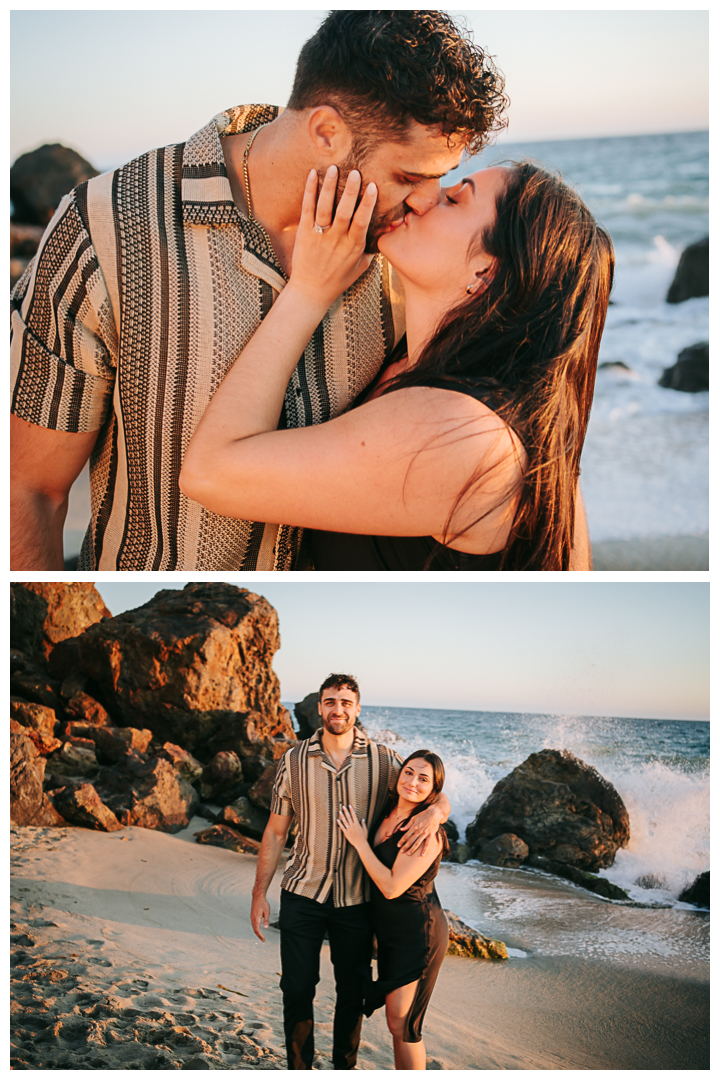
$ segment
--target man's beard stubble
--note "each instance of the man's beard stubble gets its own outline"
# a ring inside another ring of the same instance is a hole
[[[367,232],[365,249],[367,253],[373,254],[378,252],[377,242],[380,236],[387,231],[388,226],[403,219],[410,209],[404,202],[382,214],[378,214],[377,209],[373,212]],[[338,179],[333,214],[345,188],[349,172],[356,168],[361,172],[361,159],[351,153],[338,167]],[[357,202],[359,203],[367,185],[363,180]],[[321,182],[325,178],[321,177]]]

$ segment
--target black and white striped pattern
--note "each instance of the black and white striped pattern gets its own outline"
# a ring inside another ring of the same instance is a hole
[[[252,130],[278,115],[275,107],[252,105],[223,112],[185,144],[153,150],[119,169],[85,182],[63,199],[25,276],[16,284],[12,304],[12,411],[32,424],[69,432],[100,431],[91,460],[92,520],[80,555],[80,570],[293,570],[298,554],[302,530],[277,524],[237,521],[210,513],[181,494],[177,481],[186,446],[211,396],[284,287],[284,278],[262,231],[235,207],[224,164],[220,136]],[[404,331],[402,301],[386,261],[377,255],[369,271],[331,308],[306,350],[289,383],[284,409],[287,427],[325,422],[343,411],[369,383]]]
[[[297,826],[296,840],[282,880],[282,888],[318,902],[325,902],[332,892],[333,904],[338,907],[351,906],[369,900],[369,885],[356,849],[348,844],[337,823],[340,805],[353,806],[360,819],[365,819],[372,834],[378,823],[389,790],[393,787],[403,762],[395,752],[366,738],[356,729],[353,749],[338,771],[323,750],[320,729],[309,739],[301,742],[286,753],[279,763],[271,804],[271,811],[284,816],[295,815]]]

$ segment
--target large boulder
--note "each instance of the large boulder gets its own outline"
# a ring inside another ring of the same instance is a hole
[[[31,737],[18,733],[10,735],[10,821],[18,825],[50,826],[67,824],[51,803],[43,789],[46,760],[39,753]]]
[[[678,355],[676,363],[671,367],[665,369],[659,381],[659,386],[683,392],[695,393],[709,390],[709,343],[701,342],[683,349]]]
[[[202,582],[188,584],[182,591],[164,590],[143,606],[87,628],[83,634],[59,644],[50,655],[50,674],[60,675],[73,665],[92,680],[93,694],[104,705],[116,725],[150,729],[157,741],[178,744],[204,761],[209,760],[199,750],[213,738],[232,713],[258,713],[262,719],[262,742],[271,739],[294,740],[294,735],[287,710],[281,705],[279,681],[272,669],[272,659],[280,644],[277,613],[265,599],[249,591],[222,583]],[[232,745],[215,748],[236,750]]]
[[[706,237],[688,246],[682,253],[674,279],[669,289],[666,299],[667,303],[679,303],[693,297],[703,297],[709,295],[709,238]]]
[[[491,840],[481,842],[476,857],[486,863],[500,867],[517,868],[526,860],[529,854],[528,845],[516,835],[509,833],[504,833]]]
[[[31,655],[47,656],[59,642],[76,636],[103,619],[111,618],[111,614],[92,583],[80,582],[25,582],[11,584],[11,646]]]
[[[104,831],[117,831],[123,827],[112,812],[102,801],[91,783],[70,784],[52,793],[52,799],[57,809],[66,821],[78,826]]]
[[[310,738],[322,723],[321,717],[318,712],[319,692],[314,692],[307,695],[301,702],[295,703],[294,712],[298,727],[298,738],[302,740]]]
[[[13,219],[18,222],[46,226],[51,219],[62,197],[79,184],[97,175],[98,171],[77,152],[59,144],[46,144],[17,158],[10,170],[10,196],[14,208]]]
[[[198,808],[199,800],[195,790],[166,759],[157,757],[146,760],[142,754],[130,753],[117,769],[105,768],[99,772],[93,784],[101,799],[113,812],[122,825],[135,825],[164,832],[175,833],[188,825]]]
[[[466,839],[473,853],[480,857],[484,843],[504,834],[514,834],[528,846],[530,854],[547,856],[555,862],[592,872],[612,864],[617,849],[628,845],[630,834],[628,813],[619,794],[593,767],[587,765],[569,752],[546,749],[532,755],[498,783],[466,831]]]

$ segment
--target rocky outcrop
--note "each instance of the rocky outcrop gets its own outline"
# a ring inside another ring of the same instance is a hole
[[[302,740],[310,738],[322,723],[321,718],[318,712],[319,692],[314,692],[307,695],[301,702],[295,703],[294,712],[298,727],[298,738]]]
[[[254,850],[265,826],[277,760],[296,742],[289,715],[279,701],[279,684],[270,664],[279,642],[276,612],[262,597],[233,586],[214,583],[191,584],[181,591],[163,591],[143,607],[114,619],[91,584],[27,583],[12,586],[11,706],[13,821],[19,824],[74,824],[95,829],[133,825],[173,832],[185,827],[201,806],[211,820],[232,804],[231,823],[216,822],[241,837],[237,850]]]
[[[38,247],[44,231],[43,227],[31,225],[19,225],[11,221],[10,226],[10,283],[11,289],[23,273]]]
[[[507,948],[503,942],[487,938],[463,922],[451,911],[444,909],[450,932],[447,955],[453,955],[485,959],[499,960],[508,959]]]
[[[256,737],[266,750],[269,739],[295,740],[288,712],[280,703],[278,679],[272,669],[272,658],[280,643],[276,611],[260,596],[227,584],[204,582],[187,585],[182,591],[164,590],[143,606],[89,628],[84,633],[57,646],[50,657],[50,673],[58,673],[69,664],[88,675],[116,725],[151,729],[156,740],[177,743],[205,762],[220,749],[238,750],[235,746],[215,747],[213,740],[227,722],[236,717],[260,716],[262,723]]]
[[[11,584],[11,646],[21,650],[28,656],[48,656],[58,643],[82,633],[89,627],[112,616],[92,583],[78,582],[26,582]]]
[[[10,169],[10,196],[14,208],[13,219],[17,222],[47,226],[63,196],[84,181],[98,175],[98,171],[78,153],[60,144],[45,144],[37,149],[18,157]]]
[[[709,343],[701,342],[683,349],[678,355],[678,359],[674,365],[665,369],[658,383],[662,387],[682,392],[695,393],[709,390]]]
[[[546,856],[555,862],[591,872],[611,865],[618,848],[626,846],[630,836],[628,813],[619,794],[599,773],[569,752],[546,749],[531,756],[497,784],[466,832],[466,839],[474,857],[482,858],[483,846],[505,834],[511,833],[526,844],[530,854]]]
[[[710,908],[710,871],[706,871],[697,877],[694,882],[680,893],[679,900],[701,908]]]
[[[666,299],[667,303],[679,303],[693,297],[704,297],[709,295],[709,238],[706,237],[688,246],[682,253],[674,279],[669,289]]]

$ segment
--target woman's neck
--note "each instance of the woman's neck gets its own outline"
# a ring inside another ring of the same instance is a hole
[[[454,305],[454,300],[445,294],[430,294],[413,286],[412,283],[405,283],[405,303],[406,331],[408,350],[408,366],[412,367],[416,363],[423,349],[435,334],[438,327],[447,313]]]
[[[396,812],[397,816],[401,819],[406,818],[417,807],[417,803],[408,801],[401,797],[399,797]]]

